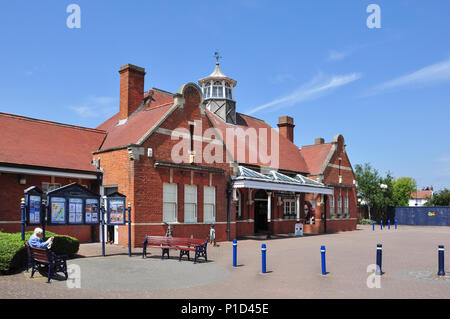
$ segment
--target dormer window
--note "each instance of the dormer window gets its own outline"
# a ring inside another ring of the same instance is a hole
[[[215,81],[213,84],[213,86],[212,97],[216,97],[221,98],[223,97],[223,87],[221,82],[219,81]]]
[[[228,99],[232,99],[232,90],[230,85],[228,85],[230,84],[226,82],[225,85],[225,97]]]
[[[211,83],[207,83],[207,85],[206,83],[203,90],[204,98],[204,99],[209,98],[211,95]]]

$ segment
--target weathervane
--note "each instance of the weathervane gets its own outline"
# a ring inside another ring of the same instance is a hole
[[[219,63],[219,59],[222,59],[222,56],[219,55],[219,52],[215,51],[217,52],[214,52],[214,55],[217,61],[217,63]]]

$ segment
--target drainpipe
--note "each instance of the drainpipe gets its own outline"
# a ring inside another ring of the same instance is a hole
[[[328,195],[324,195],[324,214],[323,212],[324,220],[324,233],[327,233],[327,207]]]

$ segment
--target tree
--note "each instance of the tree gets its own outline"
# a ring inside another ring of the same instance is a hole
[[[450,206],[450,190],[446,188],[432,195],[430,199],[429,197],[428,200],[425,206]]]
[[[368,206],[370,218],[374,220],[380,221],[381,219],[386,220],[388,216],[388,209],[394,205],[393,194],[393,176],[388,172],[385,177],[380,176],[378,170],[374,169],[368,162],[362,165],[358,164],[355,167],[355,177],[358,183],[358,197]],[[387,188],[383,190],[380,186],[383,184],[387,186]]]
[[[412,192],[415,191],[417,185],[416,181],[412,178],[408,177],[403,177],[396,179],[393,183],[393,196],[394,206],[408,206],[409,199],[411,195]]]

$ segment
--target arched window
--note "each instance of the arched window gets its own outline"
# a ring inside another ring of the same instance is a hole
[[[225,83],[225,97],[228,99],[232,99],[232,91],[231,86],[227,83]]]
[[[204,85],[203,91],[204,97],[205,99],[210,97],[211,95],[211,84],[209,81],[208,83]]]
[[[223,97],[223,87],[221,82],[219,81],[215,81],[213,84],[212,98],[213,97],[219,97],[219,98]]]

